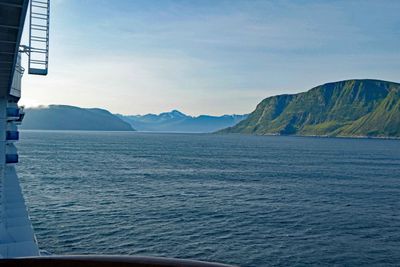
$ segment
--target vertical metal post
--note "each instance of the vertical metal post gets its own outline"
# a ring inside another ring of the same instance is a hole
[[[29,25],[33,25],[32,24],[32,1],[28,1],[30,2],[29,5],[30,14],[29,19]],[[32,46],[32,39],[31,41],[32,31],[31,26],[29,28],[29,50]],[[30,50],[28,53],[28,67],[30,70],[31,55]]]

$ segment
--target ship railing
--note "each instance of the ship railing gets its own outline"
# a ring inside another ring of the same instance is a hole
[[[153,257],[129,256],[46,256],[44,257],[32,257],[8,259],[0,259],[0,266],[4,267],[15,266],[47,267],[60,266],[86,267],[91,266],[112,267],[116,266],[137,267],[212,267],[232,267],[232,265],[227,265],[223,264],[181,259],[177,259]]]

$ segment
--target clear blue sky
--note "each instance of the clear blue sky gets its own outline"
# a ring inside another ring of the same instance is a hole
[[[322,83],[353,78],[371,78],[400,81],[400,1],[323,1],[311,0],[307,1],[205,0],[157,1],[145,0],[52,0],[51,21],[50,74],[46,77],[25,76],[22,102],[29,106],[41,104],[67,104],[85,107],[102,107],[116,113],[131,114],[157,113],[175,108],[189,114],[226,114],[251,112],[259,101],[266,97],[278,94],[300,92]]]

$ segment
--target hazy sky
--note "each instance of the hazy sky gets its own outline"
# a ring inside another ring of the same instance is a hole
[[[300,92],[322,83],[352,78],[371,78],[400,81],[400,1],[347,1],[324,1],[300,0],[292,1],[186,0],[178,1],[158,0],[52,0],[49,75],[45,77],[25,75],[21,102],[29,106],[44,104],[66,104],[84,107],[102,107],[116,113],[131,114],[158,113],[176,108],[191,115],[245,113],[251,112],[259,101],[266,97],[278,94]]]

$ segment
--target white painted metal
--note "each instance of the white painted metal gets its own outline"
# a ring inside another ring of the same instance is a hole
[[[21,75],[14,75],[12,87],[10,95],[4,97],[0,97],[0,258],[7,258],[33,256],[39,256],[39,250],[23,196],[15,167],[15,163],[6,163],[7,157],[11,156],[11,159],[16,159],[18,154],[16,146],[14,144],[14,140],[7,140],[6,131],[17,132],[17,125],[20,121],[21,114],[23,114],[23,110],[17,110],[19,97],[21,90],[21,85],[22,71]]]
[[[0,73],[11,77],[5,82],[0,83],[0,87],[8,89],[1,91],[0,98],[0,258],[6,258],[35,256],[39,256],[39,250],[23,196],[15,167],[15,165],[18,161],[18,152],[14,142],[18,140],[19,136],[17,125],[21,124],[24,114],[23,108],[18,107],[18,102],[21,96],[21,80],[24,73],[24,69],[21,65],[21,57],[15,49],[9,52],[8,46],[3,45],[0,52],[13,58],[5,62],[0,63],[9,65],[8,70],[12,75],[8,73]],[[23,52],[27,53],[29,58],[28,74],[47,75],[48,69],[49,35],[49,22],[50,0],[30,0],[30,15],[29,46],[20,46],[21,35],[28,4],[28,0],[23,0],[22,9],[16,9],[7,19],[12,22],[20,14],[23,16],[18,27],[14,26],[18,31],[18,35],[12,37],[16,40],[12,42],[16,48],[21,47]],[[7,39],[2,42],[9,42]]]
[[[2,181],[2,204],[0,230],[0,253],[1,257],[8,258],[28,256],[39,256],[39,251],[27,210],[22,194],[18,178],[14,166],[6,166],[4,169],[4,175]]]
[[[14,72],[13,81],[11,86],[10,95],[19,98],[21,97],[21,83],[22,77],[24,73],[25,69],[21,66],[21,56],[19,52],[18,55],[16,65]]]
[[[50,4],[50,0],[30,0],[30,20],[29,43],[29,54],[29,62],[28,73],[38,75],[47,75],[48,71],[49,43]]]

